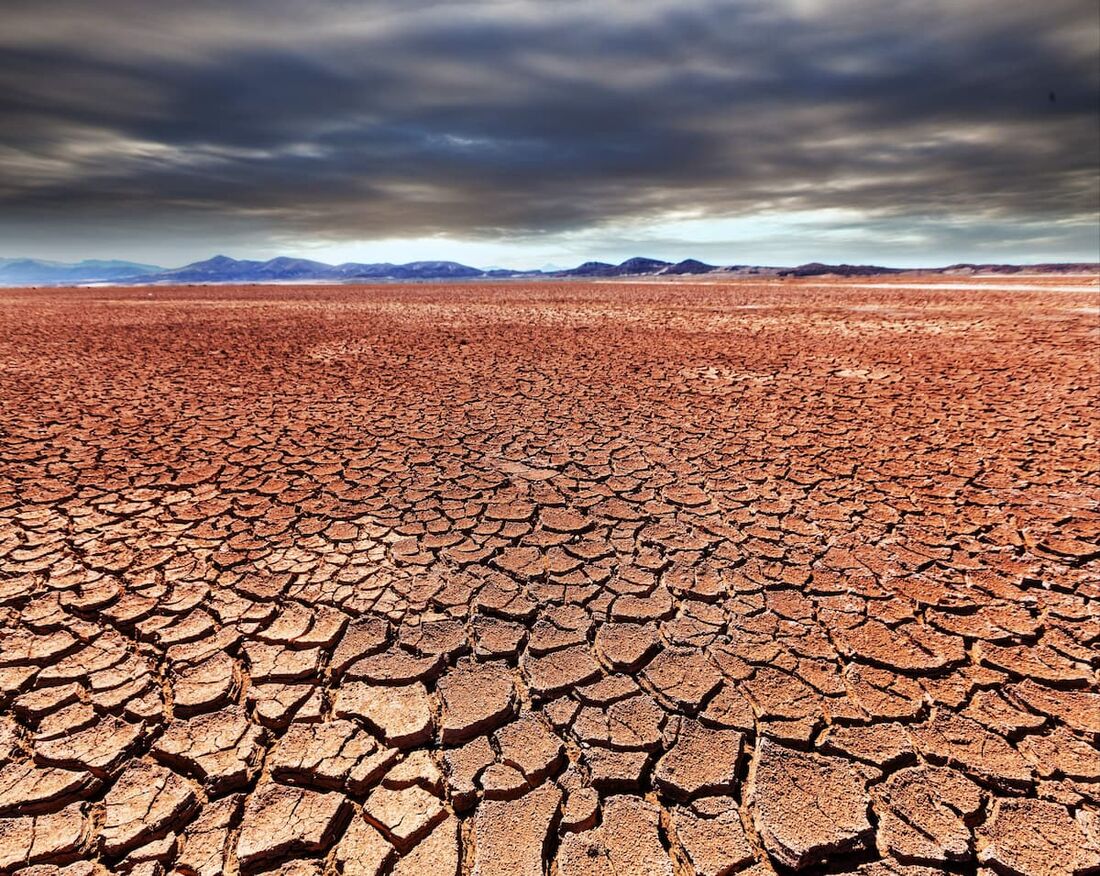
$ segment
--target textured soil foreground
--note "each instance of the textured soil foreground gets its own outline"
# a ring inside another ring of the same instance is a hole
[[[1100,544],[1098,294],[994,289],[971,289],[927,290],[794,283],[104,289],[0,292],[0,872],[453,876],[672,876],[805,871],[910,876],[938,873],[1070,874],[1100,867]]]

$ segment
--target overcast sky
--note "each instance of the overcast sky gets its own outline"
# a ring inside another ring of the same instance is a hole
[[[1100,21],[1094,0],[775,0],[712,2],[692,0],[491,0],[433,3],[410,0],[231,0],[152,3],[147,0],[4,0],[0,33],[0,256],[129,258],[172,266],[220,252],[243,258],[295,254],[334,262],[452,258],[482,266],[526,267],[643,255],[734,263],[785,264],[816,260],[918,265],[960,261],[1100,260]]]

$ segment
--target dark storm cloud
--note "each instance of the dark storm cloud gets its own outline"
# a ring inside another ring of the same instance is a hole
[[[8,1],[0,41],[0,208],[5,226],[19,223],[197,221],[320,240],[446,234],[468,237],[519,238],[666,215],[735,216],[766,210],[845,209],[884,219],[975,216],[985,222],[1080,222],[1097,211],[1098,30],[1092,2],[829,2],[431,3],[245,2],[175,4],[66,0],[45,4]]]

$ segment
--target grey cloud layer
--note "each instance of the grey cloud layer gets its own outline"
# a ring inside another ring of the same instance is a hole
[[[848,208],[881,218],[967,216],[987,222],[1085,223],[1098,207],[1098,22],[1092,2],[816,2],[481,3],[198,2],[170,11],[121,0],[8,3],[0,39],[0,207],[6,223],[181,221],[187,217],[329,240],[456,233],[465,237],[520,238],[685,211],[722,217],[769,209]]]

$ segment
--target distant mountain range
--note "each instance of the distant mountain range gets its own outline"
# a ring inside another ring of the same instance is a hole
[[[69,263],[22,258],[0,259],[0,285],[15,286],[49,284],[75,284],[98,281],[102,282],[117,281],[163,271],[159,266],[116,260],[86,260],[74,263]]]
[[[675,263],[651,258],[635,257],[618,264],[590,261],[571,269],[539,270],[481,269],[450,261],[419,261],[402,264],[382,263],[346,263],[334,265],[306,259],[279,257],[265,261],[235,259],[222,255],[173,269],[124,261],[85,260],[74,264],[30,259],[0,259],[0,286],[120,284],[282,283],[459,280],[515,278],[603,278],[694,275],[802,277],[823,276],[868,276],[915,273],[919,271],[870,265],[835,265],[811,263],[793,267],[775,267],[744,265],[717,266],[690,259]],[[920,269],[921,273],[963,274],[986,273],[1092,273],[1100,271],[1100,265],[1084,263],[1054,263],[1034,265],[978,264],[961,263],[942,268]]]

